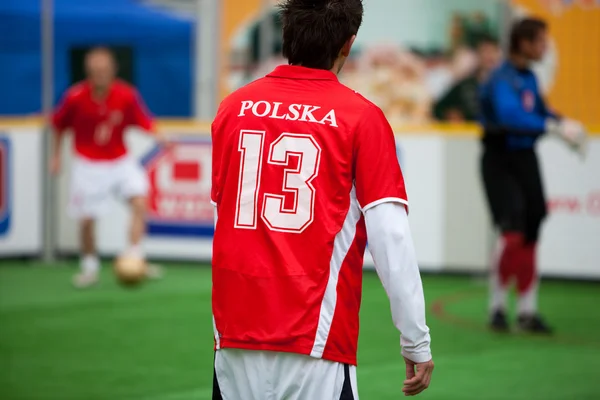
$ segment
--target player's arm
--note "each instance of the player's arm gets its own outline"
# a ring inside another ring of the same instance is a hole
[[[541,113],[546,117],[546,131],[551,134],[557,136],[565,142],[569,147],[583,156],[585,155],[587,138],[587,134],[584,125],[578,121],[569,118],[565,118],[551,110],[547,105],[539,89],[539,86],[534,75],[535,85],[535,92],[536,100],[540,106]]]
[[[402,173],[397,159],[395,140],[391,127],[380,110],[373,106],[361,118],[356,131],[355,148],[355,181],[357,198],[362,207],[366,222],[369,247],[373,256],[377,272],[389,298],[394,323],[401,333],[401,344],[407,367],[407,378],[403,389],[406,394],[413,395],[425,389],[429,384],[433,367],[430,345],[429,330],[425,322],[425,305],[422,286],[407,218],[408,203]]]
[[[400,204],[390,202],[380,204],[365,211],[365,219],[369,244],[369,249],[373,257],[378,274],[389,297],[394,324],[402,333],[401,339],[402,355],[417,363],[429,361],[431,358],[429,330],[425,320],[425,304],[422,284],[405,206]]]
[[[562,119],[562,116],[555,112],[547,106],[547,104],[545,100],[542,95],[538,92],[536,98],[537,96],[537,100],[541,106],[540,108],[541,108],[543,115],[547,117],[558,121]]]
[[[58,105],[55,109],[50,118],[49,124],[52,131],[52,153],[49,166],[50,170],[53,175],[60,173],[61,167],[61,150],[65,131],[71,126],[74,110],[74,104],[75,98],[71,88],[63,97]]]
[[[220,152],[221,148],[218,144],[219,142],[217,136],[219,135],[216,131],[215,122],[211,126],[211,142],[212,144],[211,149],[212,153],[211,157],[212,161],[211,172],[211,193],[210,200],[211,204],[215,207],[215,228],[216,226],[216,212],[221,193],[220,186],[220,167],[222,155]]]
[[[539,106],[538,108],[540,111],[543,117],[553,119],[558,121],[562,119],[562,116],[552,110],[548,107],[539,87],[538,79],[532,71],[531,74],[531,78],[533,79],[534,87],[536,102]]]
[[[430,345],[430,336],[425,317],[425,304],[422,284],[409,225],[407,211],[404,205],[387,201],[365,211],[365,219],[369,244],[369,248],[374,260],[376,269],[390,301],[393,323],[401,333],[401,340],[402,354],[405,358],[407,370],[406,379],[403,391],[408,395],[418,394],[429,386],[433,367]]]
[[[223,117],[225,113],[225,107],[221,103],[214,120],[211,125],[212,162],[211,169],[211,202],[217,210],[222,194],[222,184],[223,176],[225,175],[227,166],[227,156],[223,153],[225,152],[224,139],[222,130],[223,122]]]
[[[152,134],[156,132],[156,128],[154,119],[145,104],[142,98],[137,90],[133,89],[133,94],[131,104],[130,116],[131,118],[130,124],[138,127],[142,129],[147,132]]]
[[[154,118],[148,109],[140,94],[134,89],[131,107],[131,125],[134,125],[142,129],[146,132],[155,136],[155,138],[162,146],[168,143],[167,137],[162,131],[157,128]]]

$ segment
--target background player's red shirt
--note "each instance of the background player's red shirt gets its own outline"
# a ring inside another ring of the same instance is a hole
[[[405,188],[397,158],[393,132],[380,109],[340,83],[332,72],[293,66],[281,66],[269,75],[235,92],[222,103],[212,127],[213,152],[212,199],[217,206],[218,216],[213,248],[213,308],[217,348],[235,348],[293,352],[345,363],[356,364],[363,258],[366,242],[366,231],[362,211],[383,202],[397,202],[407,204]]]
[[[92,96],[92,86],[87,82],[82,82],[71,87],[66,93],[61,103],[56,109],[52,119],[55,130],[60,134],[65,130],[71,128],[74,134],[74,147],[77,154],[86,158],[94,160],[109,160],[119,158],[127,153],[124,141],[124,131],[129,126],[137,126],[147,131],[153,130],[153,120],[135,89],[123,81],[117,80],[112,84],[106,97],[100,101]]]

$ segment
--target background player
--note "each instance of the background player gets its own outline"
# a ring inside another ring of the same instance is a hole
[[[551,333],[551,329],[539,315],[537,310],[538,282],[536,267],[536,250],[541,224],[546,215],[546,204],[538,162],[534,148],[538,138],[546,132],[558,135],[576,150],[582,150],[585,133],[581,124],[560,117],[548,109],[540,93],[535,75],[530,68],[530,63],[543,59],[547,46],[547,27],[544,21],[537,19],[524,19],[513,26],[510,39],[510,56],[492,75],[482,88],[481,95],[482,121],[484,129],[484,152],[481,165],[484,184],[490,209],[495,223],[502,232],[492,270],[491,295],[491,328],[505,332],[509,327],[506,317],[507,290],[511,280],[515,278],[518,294],[518,325],[521,330],[540,333]]]
[[[154,122],[135,89],[124,82],[115,78],[117,66],[112,54],[107,48],[94,48],[86,55],[85,66],[88,79],[69,88],[52,116],[52,122],[56,137],[50,168],[55,175],[61,170],[61,146],[65,130],[73,130],[75,156],[72,169],[69,211],[72,216],[79,219],[81,251],[80,273],[75,276],[73,282],[76,287],[87,287],[97,282],[100,263],[97,255],[94,231],[96,218],[106,212],[110,196],[115,192],[129,201],[132,213],[129,237],[130,245],[125,254],[130,257],[144,258],[141,242],[145,232],[144,218],[148,183],[145,171],[127,152],[124,141],[124,130],[130,126],[137,126],[149,132],[154,132]],[[158,276],[159,272],[155,266],[148,270],[152,277]]]
[[[477,67],[474,72],[454,85],[435,105],[433,110],[435,117],[439,120],[455,122],[476,121],[480,114],[479,89],[481,83],[488,79],[490,73],[496,69],[501,59],[501,51],[496,39],[490,36],[481,35],[476,43]]]
[[[429,386],[432,370],[429,330],[426,325],[423,291],[407,218],[407,199],[391,127],[378,107],[338,82],[337,76],[348,56],[362,20],[363,8],[361,0],[286,0],[281,5],[283,21],[283,53],[290,63],[232,94],[223,101],[212,126],[213,154],[212,199],[218,214],[213,249],[213,309],[216,349],[214,399],[256,399],[273,398],[334,400],[358,398],[356,386],[356,358],[363,257],[367,236],[379,276],[390,299],[393,321],[400,331],[407,376],[403,390],[406,395],[416,395]]]

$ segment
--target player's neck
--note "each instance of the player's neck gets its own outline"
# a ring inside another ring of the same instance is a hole
[[[92,98],[96,100],[101,101],[105,100],[109,94],[114,81],[115,80],[110,80],[104,83],[94,82],[91,78],[87,82],[88,86],[90,89]]]
[[[341,66],[339,61],[339,60],[335,62],[331,70],[329,71],[331,72],[337,76],[341,71],[343,64],[343,62]]]
[[[518,54],[511,54],[509,57],[509,61],[518,69],[525,69],[529,68],[530,64],[530,60],[527,58]]]
[[[92,86],[92,94],[93,98],[101,100],[107,97],[109,91],[110,85],[106,85],[108,86]]]

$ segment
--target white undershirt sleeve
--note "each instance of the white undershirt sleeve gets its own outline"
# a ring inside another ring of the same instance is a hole
[[[425,304],[422,283],[418,267],[406,210],[404,205],[390,202],[386,202],[369,209],[365,213],[365,219],[370,251],[373,257],[378,275],[390,300],[393,323],[401,333],[400,342],[403,356],[417,363],[427,362],[432,358],[430,347],[430,336],[425,317]]]

